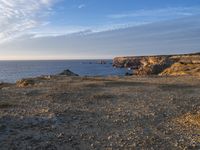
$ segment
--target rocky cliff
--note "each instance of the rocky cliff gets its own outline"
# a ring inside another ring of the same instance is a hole
[[[148,56],[143,56],[123,57],[118,57],[114,58],[113,62],[113,66],[116,67],[127,68],[131,68],[135,71],[132,72],[136,75],[200,75],[200,53],[197,53],[193,54],[173,55],[168,55]]]

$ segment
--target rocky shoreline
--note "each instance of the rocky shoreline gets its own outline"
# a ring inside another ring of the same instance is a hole
[[[133,69],[133,74],[136,75],[162,75],[160,76],[166,75],[170,76],[189,75],[200,76],[200,53],[194,53],[196,54],[192,54],[172,55],[165,55],[151,56],[147,56],[119,57],[114,58],[113,62],[113,66],[116,67],[125,68],[129,68]]]
[[[162,77],[156,76],[140,77],[136,76],[122,77],[115,76],[109,77],[80,77],[66,70],[61,75],[45,76],[34,78],[20,80],[15,84],[0,84],[0,149],[3,150],[13,149],[18,150],[24,150],[49,149],[53,150],[76,149],[174,149],[192,149],[196,150],[200,148],[200,78],[191,76],[175,77]]]

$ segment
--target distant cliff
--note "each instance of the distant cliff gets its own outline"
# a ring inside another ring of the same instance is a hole
[[[200,53],[196,53],[195,54],[191,54],[171,55],[167,55],[147,56],[143,56],[123,57],[118,57],[114,58],[113,62],[113,66],[116,67],[127,68],[131,68],[135,71],[132,72],[136,75],[200,75]]]

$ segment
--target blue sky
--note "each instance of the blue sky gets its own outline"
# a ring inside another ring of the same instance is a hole
[[[112,58],[121,55],[145,55],[160,54],[183,53],[196,52],[200,50],[200,1],[198,0],[37,0],[0,0],[0,14],[4,14],[0,16],[0,50],[1,54],[0,59],[76,59],[99,58]]]
[[[82,30],[103,30],[112,29],[147,23],[158,21],[173,19],[190,15],[199,14],[200,12],[200,1],[198,0],[152,0],[151,1],[147,0],[100,0],[66,0],[56,4],[54,7],[53,15],[49,16],[49,20],[48,21],[49,25],[38,31],[43,30],[43,32],[51,30],[55,28],[55,31],[51,32],[59,32],[59,28],[63,33],[63,31],[68,32],[72,32]]]

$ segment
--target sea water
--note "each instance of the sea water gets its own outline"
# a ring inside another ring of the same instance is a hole
[[[57,74],[63,71],[64,70],[68,69],[75,73],[79,74],[81,76],[103,76],[118,75],[120,76],[125,74],[127,70],[125,69],[114,68],[112,65],[112,60],[108,60],[104,61],[107,63],[103,64],[99,63],[102,61],[98,60],[45,60],[43,61],[0,61],[0,82],[15,82],[20,79],[24,78],[35,77],[43,75],[52,75]]]

